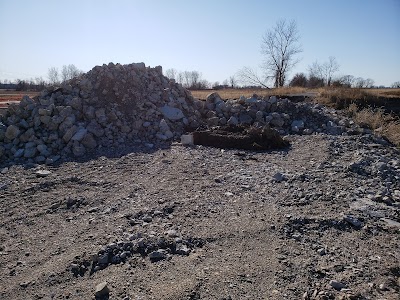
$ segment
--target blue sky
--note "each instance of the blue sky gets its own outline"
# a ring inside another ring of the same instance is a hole
[[[41,76],[46,79],[49,67],[61,67],[66,64],[73,64],[85,72],[96,66],[111,62],[120,63],[144,62],[150,66],[162,65],[163,69],[174,68],[181,71],[196,70],[202,73],[202,78],[212,82],[226,80],[244,66],[258,68],[262,62],[261,45],[262,35],[280,19],[296,20],[304,52],[300,54],[302,60],[291,73],[289,78],[297,72],[306,72],[309,65],[315,61],[323,62],[333,55],[341,66],[338,74],[375,79],[375,85],[389,85],[400,80],[400,0],[340,0],[330,1],[308,0],[296,1],[216,0],[210,1],[152,0],[132,1],[74,0],[65,1],[47,0],[0,0],[0,80],[21,78],[26,79]]]

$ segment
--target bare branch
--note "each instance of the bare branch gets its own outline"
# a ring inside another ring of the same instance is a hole
[[[339,65],[337,62],[335,57],[330,56],[328,62],[321,64],[316,61],[311,65],[308,68],[309,73],[310,77],[314,77],[323,80],[325,86],[330,86],[332,81],[333,75],[335,73],[339,70]]]
[[[262,52],[265,56],[265,60],[263,66],[263,68],[267,78],[273,78],[275,87],[280,87],[284,85],[286,80],[287,74],[300,60],[295,58],[295,56],[303,51],[299,43],[299,36],[296,23],[293,20],[288,23],[284,20],[280,20],[273,29],[266,32],[263,37],[262,42]]]
[[[230,76],[229,79],[229,83],[231,86],[231,88],[235,88],[237,84],[237,80],[236,80],[235,76]]]
[[[175,81],[177,73],[177,71],[173,68],[169,68],[171,69],[167,69],[165,72],[165,76],[170,79],[174,79]]]
[[[237,76],[242,84],[247,85],[257,86],[261,86],[265,88],[270,88],[265,84],[265,80],[264,80],[260,77],[256,71],[249,67],[244,67],[238,71]]]
[[[48,69],[48,76],[49,82],[51,85],[55,85],[59,84],[59,76],[58,69],[54,67],[52,67]]]

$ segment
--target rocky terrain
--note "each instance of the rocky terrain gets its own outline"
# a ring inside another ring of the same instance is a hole
[[[301,299],[398,299],[400,291],[400,214],[400,173],[399,150],[369,130],[358,126],[340,112],[310,103],[293,103],[286,99],[253,97],[224,101],[216,94],[211,94],[205,102],[196,100],[180,86],[162,76],[161,68],[147,68],[144,64],[120,65],[111,64],[98,67],[61,87],[46,90],[36,99],[25,98],[19,105],[13,105],[1,120],[0,214],[1,218],[0,245],[0,299]],[[282,149],[259,151],[211,148],[199,145],[184,146],[179,143],[180,134],[197,127],[208,128],[229,124],[239,124],[257,127],[268,126],[278,131],[291,146]]]

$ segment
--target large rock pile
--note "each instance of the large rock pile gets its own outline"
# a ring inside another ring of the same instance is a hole
[[[200,101],[192,97],[191,93],[178,84],[162,75],[162,67],[149,68],[143,63],[124,65],[110,63],[102,66],[97,66],[87,73],[69,81],[58,88],[49,88],[33,99],[25,96],[19,104],[11,105],[0,121],[0,160],[22,161],[26,160],[39,163],[51,163],[65,156],[82,156],[99,147],[117,146],[132,141],[156,142],[178,139],[187,128],[195,129],[200,125],[211,127],[227,125],[253,125],[257,127],[269,126],[276,129],[281,134],[311,134],[315,132],[331,134],[353,134],[362,133],[364,129],[360,129],[350,120],[339,116],[335,110],[330,110],[322,106],[309,103],[294,103],[287,99],[279,99],[275,97],[254,97],[223,101],[217,93],[210,94],[205,101]]]
[[[163,76],[161,67],[149,68],[143,63],[125,65],[111,64],[96,67],[87,73],[64,84],[59,88],[51,88],[42,92],[40,96],[34,99],[25,96],[19,105],[12,105],[3,117],[0,123],[0,158],[5,159],[21,160],[30,159],[40,163],[45,162],[50,163],[65,155],[81,156],[90,150],[102,146],[107,146],[122,144],[129,140],[140,139],[146,141],[160,140],[164,141],[180,137],[186,126],[198,127],[200,119],[200,114],[197,110],[196,103],[190,93],[181,86]]]

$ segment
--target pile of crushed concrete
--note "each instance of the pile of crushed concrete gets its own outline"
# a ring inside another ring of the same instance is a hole
[[[57,87],[49,88],[33,99],[25,96],[20,103],[11,105],[0,120],[0,161],[45,163],[50,164],[62,158],[73,156],[79,157],[95,151],[99,148],[116,146],[137,142],[149,145],[177,140],[188,130],[194,130],[199,127],[208,129],[220,126],[239,125],[262,127],[266,126],[276,129],[281,135],[322,133],[333,134],[362,134],[366,129],[359,128],[349,119],[339,116],[336,111],[311,103],[294,103],[287,99],[279,99],[275,97],[251,97],[225,101],[216,93],[210,94],[204,102],[193,98],[190,92],[174,81],[163,76],[161,67],[146,67],[144,63],[124,65],[111,63],[103,66],[96,66],[92,70]]]
[[[202,116],[206,116],[205,121],[209,127],[229,125],[246,125],[259,127],[267,125],[273,128],[283,135],[292,134],[302,134],[307,135],[315,133],[323,133],[335,135],[342,134],[360,134],[365,132],[365,129],[361,128],[348,118],[334,109],[329,108],[322,105],[309,102],[301,102],[295,103],[286,98],[281,99],[274,96],[270,96],[262,97],[255,95],[249,98],[243,96],[238,99],[234,99],[223,101],[217,93],[212,93],[207,98],[201,109]]]
[[[101,146],[106,147],[123,144],[131,140],[151,141],[156,140],[164,141],[179,138],[184,131],[186,126],[198,127],[200,118],[200,114],[196,107],[196,103],[190,93],[180,85],[162,75],[162,67],[148,68],[142,63],[125,65],[111,64],[101,66],[97,66],[87,73],[64,84],[58,88],[51,88],[44,91],[35,100],[25,96],[19,104],[10,106],[8,110],[1,120],[0,131],[0,157],[17,160],[22,159],[31,159],[39,163],[51,163],[63,156],[83,156],[88,152]]]

